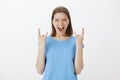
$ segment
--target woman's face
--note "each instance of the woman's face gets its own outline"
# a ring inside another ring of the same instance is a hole
[[[53,20],[53,25],[56,31],[56,34],[62,35],[66,35],[66,30],[68,26],[69,22],[69,20],[66,14],[62,12],[58,12],[60,13],[55,13]]]

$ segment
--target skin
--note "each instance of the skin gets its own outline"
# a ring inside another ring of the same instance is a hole
[[[53,20],[53,24],[56,31],[56,36],[54,38],[58,40],[64,40],[70,38],[66,36],[65,32],[69,23],[69,20],[66,14],[61,12],[60,13],[56,13],[54,16]],[[74,68],[75,74],[80,74],[81,70],[82,72],[83,66],[83,50],[82,45],[84,37],[84,28],[82,28],[82,30],[81,34],[76,34],[76,32],[74,32],[76,41],[76,53],[74,63]],[[45,53],[44,51],[46,42],[47,32],[46,33],[46,34],[41,35],[40,30],[39,28],[38,30],[38,39],[39,43],[38,48],[38,54],[36,64],[36,68],[39,74],[42,74],[44,72],[45,64]],[[64,30],[60,31],[59,31],[58,27],[61,28],[65,27],[64,28]]]
[[[56,36],[53,38],[59,39],[63,39],[68,38],[68,36],[67,38],[65,33],[69,23],[69,20],[66,14],[61,12],[60,13],[56,13],[54,16],[53,20],[53,24],[56,31]],[[64,28],[64,30],[60,32],[58,28],[58,27],[61,28],[65,27]]]

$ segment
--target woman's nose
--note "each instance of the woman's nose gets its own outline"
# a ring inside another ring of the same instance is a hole
[[[59,25],[63,25],[63,22],[61,21],[59,21]]]

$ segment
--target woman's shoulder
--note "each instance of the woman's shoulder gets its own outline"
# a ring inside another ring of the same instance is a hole
[[[51,36],[49,34],[46,38],[46,41],[50,41],[51,40]]]
[[[49,34],[46,38],[46,42],[49,42],[47,43],[52,42],[53,42],[52,36],[50,35]]]
[[[75,36],[71,36],[71,40],[75,40]]]

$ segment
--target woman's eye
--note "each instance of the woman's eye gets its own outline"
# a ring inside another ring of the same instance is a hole
[[[65,19],[63,19],[63,21],[68,21]]]
[[[54,20],[58,22],[60,20],[56,19]]]

